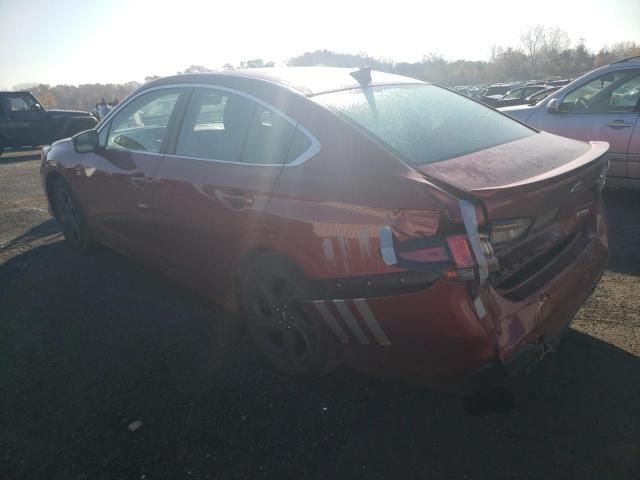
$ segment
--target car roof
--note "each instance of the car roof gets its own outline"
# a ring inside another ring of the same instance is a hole
[[[354,68],[328,67],[317,67],[280,67],[247,69],[208,73],[176,75],[156,80],[144,86],[148,87],[178,83],[213,83],[222,78],[229,79],[235,77],[263,82],[275,83],[308,96],[316,95],[322,93],[357,88],[361,87],[358,81],[350,74],[360,69]],[[398,84],[426,84],[427,82],[400,75],[372,70],[370,86]]]

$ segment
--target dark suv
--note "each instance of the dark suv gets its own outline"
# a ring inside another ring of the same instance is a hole
[[[5,149],[14,148],[33,147],[51,143],[59,139],[71,136],[81,131],[93,128],[97,123],[95,117],[88,112],[64,110],[45,110],[34,96],[28,92],[0,92],[0,156]]]

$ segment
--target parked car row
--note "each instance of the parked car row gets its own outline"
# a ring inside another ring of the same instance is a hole
[[[489,85],[459,86],[452,87],[457,92],[481,101],[486,104],[496,108],[507,106],[528,104],[534,101],[536,102],[541,100],[561,86],[568,84],[572,80],[566,79],[561,80],[531,80],[524,82],[496,83]],[[546,90],[546,95],[541,94],[534,98],[534,94],[539,93]]]

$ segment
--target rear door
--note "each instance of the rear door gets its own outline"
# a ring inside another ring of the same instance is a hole
[[[640,117],[636,122],[636,123],[631,136],[627,159],[627,169],[629,178],[640,179]],[[640,95],[640,86],[636,90]],[[640,99],[637,109],[640,107]]]
[[[161,161],[169,137],[168,133],[174,117],[187,89],[178,88],[164,88],[144,93],[133,99],[111,118],[99,131],[102,147],[98,151],[81,155],[79,164],[75,166],[77,188],[91,225],[118,247],[146,256],[153,251],[153,222],[154,214],[151,184],[154,180],[154,175]]]
[[[297,133],[295,121],[256,98],[229,89],[199,87],[194,90],[176,139],[174,152],[165,158],[155,174],[154,195],[156,208],[160,214],[157,225],[157,234],[161,249],[160,255],[165,267],[173,274],[209,293],[220,293],[226,284],[239,242],[247,233],[260,231],[260,220],[275,183],[284,165],[294,152],[290,152],[290,146]]]
[[[611,145],[607,156],[610,161],[609,175],[613,177],[625,177],[629,175],[627,167],[628,153],[632,133],[638,119],[638,102],[640,95],[640,69],[626,69],[604,74],[583,84],[567,94],[561,99],[560,110],[552,113],[542,108],[529,121],[532,125],[549,132],[586,141],[606,141]]]

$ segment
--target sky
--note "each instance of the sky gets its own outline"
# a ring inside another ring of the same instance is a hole
[[[517,2],[489,0],[388,1],[326,0],[313,2],[281,0],[257,1],[173,0],[0,0],[0,90],[22,83],[72,84],[141,81],[148,75],[171,75],[193,64],[218,69],[227,63],[235,64],[258,57],[279,64],[304,52],[325,49],[346,53],[361,53],[397,61],[419,61],[425,54],[438,53],[448,60],[488,60],[492,45],[518,46],[520,32],[532,25],[558,26],[567,32],[573,43],[584,37],[588,49],[595,50],[622,40],[640,42],[640,0],[537,0],[521,4],[531,6],[527,12]]]

